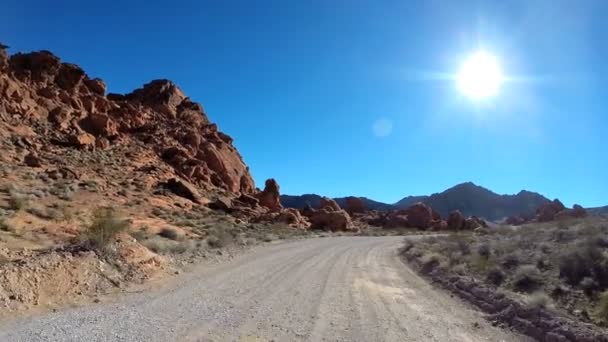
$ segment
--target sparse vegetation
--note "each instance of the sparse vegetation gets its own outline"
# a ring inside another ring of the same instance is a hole
[[[606,294],[608,290],[608,220],[597,217],[591,217],[582,219],[526,225],[515,228],[501,227],[490,229],[488,235],[481,235],[463,232],[455,233],[445,237],[430,237],[417,240],[407,240],[402,251],[405,257],[421,266],[424,273],[437,267],[454,273],[473,277],[487,284],[508,292],[517,292],[516,298],[546,297],[548,303],[557,310],[562,310],[585,321],[608,325],[608,298]],[[595,315],[588,314],[596,311]]]
[[[89,247],[102,252],[106,251],[113,238],[119,233],[128,229],[129,225],[128,221],[122,219],[116,216],[116,214],[112,208],[97,208],[93,214],[93,219],[90,225],[86,227],[81,236],[81,240]]]

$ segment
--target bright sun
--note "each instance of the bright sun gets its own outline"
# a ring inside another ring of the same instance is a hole
[[[477,51],[469,56],[463,63],[457,76],[457,85],[460,92],[467,97],[474,99],[481,99],[496,96],[504,79],[502,72],[495,56],[484,51]]]

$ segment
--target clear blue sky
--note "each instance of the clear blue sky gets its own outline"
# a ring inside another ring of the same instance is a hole
[[[259,186],[267,177],[276,177],[284,194],[318,193],[331,196],[360,195],[391,203],[407,195],[435,193],[460,182],[472,181],[500,193],[515,193],[524,188],[562,199],[567,204],[580,203],[586,206],[608,205],[608,114],[605,107],[608,101],[608,1],[449,1],[367,1],[345,0],[301,1],[58,1],[4,0],[0,17],[0,40],[11,47],[10,52],[50,49],[65,60],[81,65],[91,76],[104,78],[111,92],[127,92],[154,78],[171,78],[192,98],[202,103],[211,119],[233,138]],[[481,47],[499,57],[504,73],[518,80],[504,84],[498,96],[481,104],[462,97],[452,82],[435,75],[456,72],[465,55]]]

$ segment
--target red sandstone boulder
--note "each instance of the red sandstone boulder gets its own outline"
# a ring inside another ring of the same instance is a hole
[[[319,209],[327,209],[331,211],[340,211],[341,209],[340,207],[335,200],[326,197],[322,197],[320,200]]]
[[[581,206],[575,203],[571,212],[571,215],[576,218],[580,218],[588,216],[587,215],[587,211]]]
[[[450,213],[448,217],[447,222],[448,229],[453,230],[459,230],[464,229],[465,223],[465,219],[461,212],[459,210],[455,210]]]
[[[315,214],[316,210],[309,205],[311,204],[306,203],[304,207],[300,211],[302,215],[309,218]]]
[[[276,220],[279,222],[283,222],[288,224],[293,227],[300,228],[306,228],[309,226],[309,222],[303,217],[297,209],[291,208],[286,208],[281,211]]]
[[[360,198],[351,196],[346,198],[346,211],[351,215],[355,213],[361,213],[365,212],[365,205],[363,201]]]
[[[540,222],[545,222],[554,220],[556,215],[562,210],[566,209],[564,205],[557,199],[544,205],[537,209],[537,220]]]
[[[42,166],[42,162],[41,160],[36,153],[32,152],[29,152],[24,158],[24,162],[27,166],[34,167],[38,167]]]
[[[317,229],[333,231],[356,231],[357,229],[353,224],[350,217],[347,212],[341,209],[336,211],[331,209],[329,206],[324,208],[316,211],[310,218],[311,225],[310,229]]]
[[[280,202],[280,197],[279,186],[275,179],[266,179],[264,190],[256,195],[260,205],[265,207],[273,211],[279,211],[283,208]]]
[[[432,210],[429,206],[419,201],[403,211],[404,214],[407,215],[408,225],[411,227],[422,229],[426,229],[432,226],[433,219],[433,215]]]

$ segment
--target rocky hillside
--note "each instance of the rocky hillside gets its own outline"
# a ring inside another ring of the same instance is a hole
[[[4,49],[0,49],[0,119],[6,130],[13,129],[13,139],[18,139],[31,154],[33,160],[38,151],[53,146],[72,147],[89,150],[104,150],[116,145],[127,145],[134,141],[142,142],[155,152],[161,160],[172,166],[177,174],[204,188],[246,193],[253,193],[255,186],[247,168],[229,136],[219,131],[216,125],[209,121],[201,105],[191,100],[174,84],[167,80],[155,80],[128,94],[106,94],[106,84],[99,78],[90,78],[78,65],[62,62],[50,52],[42,51],[8,56]]]
[[[540,194],[523,190],[515,195],[499,195],[487,189],[470,182],[457,185],[440,193],[427,196],[407,197],[395,204],[399,208],[404,208],[409,206],[414,202],[422,202],[429,205],[443,216],[447,216],[452,210],[458,210],[467,216],[476,216],[483,217],[490,220],[496,220],[508,217],[514,215],[534,213],[537,208],[550,201]]]

